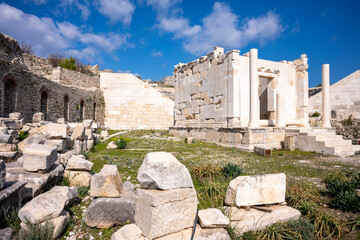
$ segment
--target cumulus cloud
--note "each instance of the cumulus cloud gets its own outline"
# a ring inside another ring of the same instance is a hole
[[[202,24],[191,26],[189,20],[182,16],[174,17],[167,17],[160,19],[156,26],[163,31],[173,33],[175,39],[183,39],[185,51],[195,54],[202,54],[208,52],[215,46],[221,46],[227,48],[238,48],[243,47],[252,42],[257,42],[264,45],[266,42],[277,38],[283,30],[279,16],[273,12],[269,12],[262,16],[247,19],[243,19],[240,25],[239,17],[233,13],[229,5],[219,2],[215,2],[212,11],[209,15],[202,19]]]
[[[164,54],[160,51],[153,50],[151,53],[152,56],[155,57],[160,57]]]
[[[60,0],[59,3],[60,1],[59,7],[64,8],[67,10],[73,11],[74,9],[74,7],[81,12],[81,17],[83,20],[87,20],[89,17],[91,13],[90,8],[90,2],[87,0],[79,1],[81,0]]]
[[[129,25],[130,24],[132,20],[132,16],[135,10],[135,5],[133,4],[128,0],[98,0],[98,5],[97,3],[98,10],[102,15],[108,18],[109,18],[110,22],[113,24],[120,22],[125,25]]]
[[[101,51],[104,52],[111,53],[123,46],[126,46],[129,36],[125,34],[123,35],[113,33],[99,34],[84,31],[77,26],[67,22],[55,22],[49,18],[39,18],[36,16],[22,12],[22,11],[4,3],[0,3],[0,32],[10,35],[20,42],[23,41],[33,46],[37,55],[46,57],[48,54],[56,52],[61,52],[85,59],[93,59],[93,57]],[[81,47],[74,47],[80,43]],[[78,48],[84,48],[81,50]]]

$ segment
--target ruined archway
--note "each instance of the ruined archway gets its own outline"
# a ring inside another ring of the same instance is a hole
[[[83,121],[84,115],[84,102],[85,101],[81,100],[80,105],[80,112],[79,110],[80,117],[80,121]]]
[[[16,83],[14,79],[10,78],[6,78],[4,81],[4,117],[8,117],[9,115],[9,113],[14,112],[16,109]]]
[[[45,114],[44,115],[45,120],[47,120],[48,110],[48,93],[45,91],[43,91],[41,95],[41,102],[40,111]]]
[[[64,114],[63,116],[66,121],[70,120],[69,119],[69,98],[66,94],[64,97]]]

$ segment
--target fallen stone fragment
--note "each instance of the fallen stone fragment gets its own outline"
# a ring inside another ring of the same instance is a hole
[[[45,118],[44,113],[40,112],[36,113],[33,115],[33,117],[32,122],[34,123],[38,123],[45,120]]]
[[[13,120],[19,120],[21,117],[21,113],[19,112],[13,112],[9,114],[9,118]]]
[[[279,174],[268,174],[262,175],[244,176],[240,176],[231,181],[227,190],[225,200],[225,204],[229,206],[245,206],[258,205],[280,203],[285,202],[286,182],[286,176],[283,172]]]
[[[24,152],[25,148],[30,145],[35,144],[44,144],[46,140],[45,136],[39,134],[35,134],[31,136],[30,136],[22,141],[18,144],[18,149],[22,152]]]
[[[145,239],[142,235],[142,231],[134,224],[130,224],[126,225],[121,228],[112,235],[111,240],[145,240]]]
[[[0,160],[0,190],[3,189],[6,179],[6,165],[4,161],[2,160]]]
[[[229,219],[225,216],[223,214],[219,209],[214,208],[210,208],[210,209],[201,210],[198,212],[199,222],[202,228],[219,228],[228,226],[230,223]]]
[[[231,239],[227,231],[223,228],[211,228],[205,229],[200,227],[202,226],[198,225],[197,225],[195,233],[194,240],[231,240]],[[194,230],[191,228],[187,228],[189,229],[186,229],[176,233],[170,234],[166,236],[155,239],[157,240],[187,240],[191,239],[192,231]]]
[[[91,128],[92,124],[93,124],[93,120],[91,119],[85,119],[87,120],[83,120],[83,125],[87,128]]]
[[[153,152],[147,154],[139,170],[137,178],[140,183],[144,188],[153,189],[157,189],[166,190],[180,188],[193,188],[193,183],[191,177],[187,168],[176,159],[171,153],[161,152]]]
[[[70,183],[70,186],[80,187],[81,186],[90,187],[91,178],[91,174],[89,172],[85,171],[69,171],[65,170],[64,175],[64,176],[68,178]]]
[[[23,162],[23,168],[27,171],[40,171],[38,170],[44,171],[48,170],[55,162],[57,159],[57,151],[56,147],[48,145],[34,144],[33,145],[27,146],[24,151]]]
[[[106,149],[111,149],[109,150],[116,149],[118,148],[115,142],[111,142],[107,145]]]
[[[74,140],[74,145],[73,147],[76,154],[79,154],[85,151],[86,151],[86,143],[83,141],[78,140]]]
[[[45,125],[40,128],[44,128],[45,132],[42,134],[45,135],[49,138],[54,139],[58,139],[65,138],[67,135],[69,131],[69,127],[65,124],[49,123]]]
[[[4,185],[2,191],[0,188],[0,216],[4,216],[4,211],[9,208],[14,206],[18,206],[22,202],[25,197],[23,193],[24,187],[26,183],[27,182],[19,181],[6,181]],[[0,238],[1,240],[1,236],[0,234]]]
[[[65,150],[66,146],[66,140],[64,139],[47,139],[45,142],[46,145],[52,145],[52,146],[56,147],[56,148],[58,152],[63,152],[61,151]]]
[[[65,124],[65,118],[58,118],[57,121],[58,124]]]
[[[6,227],[8,228],[0,229],[0,239],[3,240],[11,240],[13,232],[11,228],[10,227]]]
[[[273,211],[271,212],[266,212],[258,210],[251,208],[249,212],[244,209],[239,209],[235,207],[226,207],[225,211],[231,221],[230,225],[234,228],[237,233],[240,234],[249,231],[255,231],[263,229],[272,224],[277,222],[281,222],[298,219],[302,215],[299,211],[293,208],[286,206],[277,205],[267,207]]]
[[[77,140],[81,141],[85,140],[85,127],[82,125],[79,125],[75,126],[72,134],[71,137],[72,140]]]
[[[29,222],[34,224],[36,223],[40,223],[53,218],[59,217],[63,210],[65,206],[75,199],[77,196],[77,192],[76,188],[72,187],[66,187],[56,186],[49,191],[42,194],[36,197],[29,202],[24,205],[19,211],[18,215],[22,222]]]
[[[91,180],[90,195],[90,196],[97,197],[119,197],[121,196],[122,188],[122,182],[116,165],[104,165],[104,166],[100,172],[92,176]]]
[[[134,222],[135,208],[135,204],[134,200],[129,199],[125,198],[98,198],[93,200],[87,210],[85,221],[86,224],[91,227],[104,228],[109,228],[115,225],[122,225],[128,222]]]
[[[92,140],[93,138],[93,130],[91,128],[87,128],[85,131],[85,139],[88,140]]]
[[[100,134],[101,139],[102,138],[105,138],[109,136],[109,134],[108,130],[102,130]]]
[[[16,146],[15,144],[1,143],[0,144],[0,152],[11,152],[16,150]]]
[[[67,161],[66,170],[74,170],[87,171],[91,171],[92,167],[93,167],[93,163],[87,160],[82,157],[79,157],[83,155],[72,155],[68,162]]]
[[[0,143],[2,143],[11,144],[13,140],[13,137],[9,134],[5,134],[1,133],[0,136]]]
[[[183,188],[181,189],[174,189],[165,191],[141,189],[137,189],[137,197],[135,207],[135,223],[142,231],[144,236],[149,239],[152,239],[164,236],[192,227],[195,219],[197,208],[197,202],[196,191],[192,188]]]

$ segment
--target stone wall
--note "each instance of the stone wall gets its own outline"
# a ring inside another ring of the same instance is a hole
[[[249,54],[239,55],[240,51],[234,50],[225,53],[223,48],[215,47],[215,50],[207,55],[186,64],[181,63],[175,66],[174,72],[175,84],[175,125],[182,127],[199,127],[203,126],[224,127],[247,127],[249,123],[250,105]],[[259,78],[260,120],[264,120],[266,126],[275,124],[276,119],[276,95],[279,91],[284,95],[285,122],[289,125],[306,125],[308,121],[307,105],[308,93],[307,56],[302,54],[301,58],[293,61],[286,61],[276,62],[260,59],[257,60]]]
[[[0,34],[0,86],[1,90],[0,103],[0,115],[7,117],[10,112],[21,112],[26,122],[31,122],[33,114],[42,110],[46,111],[47,120],[53,121],[66,115],[68,121],[79,121],[82,119],[94,118],[94,105],[95,107],[95,120],[104,123],[104,110],[105,104],[102,92],[94,87],[96,84],[87,89],[85,83],[81,89],[77,86],[83,80],[97,82],[93,78],[76,72],[70,73],[66,69],[64,79],[67,79],[70,83],[70,79],[77,79],[73,84],[65,86],[65,85],[53,80],[53,70],[51,66],[46,63],[45,59],[30,55],[23,55],[17,42],[12,38],[4,34]],[[68,105],[65,103],[67,98]],[[82,111],[82,116],[79,115]]]
[[[360,119],[360,70],[358,70],[334,84],[330,86],[330,101],[331,117],[338,119],[344,119],[351,115],[354,118]],[[316,112],[322,113],[322,92],[320,92],[315,95],[309,98],[309,114]]]
[[[174,102],[170,99],[162,94],[157,90],[141,80],[132,74],[110,73],[106,73],[102,72],[100,75],[100,82],[101,90],[103,91],[106,104],[105,111],[105,126],[111,129],[167,129],[173,125],[174,121]]]

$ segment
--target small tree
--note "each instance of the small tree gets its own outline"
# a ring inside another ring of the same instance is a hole
[[[63,55],[59,53],[53,53],[49,55],[47,59],[50,64],[51,65],[53,66],[51,67],[56,67],[60,66],[60,63],[63,58]]]
[[[24,42],[21,42],[20,45],[20,47],[22,51],[22,53],[31,54],[35,53],[34,52],[34,50],[32,46],[33,45],[28,44]]]
[[[59,66],[63,68],[75,71],[77,70],[76,59],[71,56],[69,57],[71,58],[64,58],[60,61],[60,65]]]

